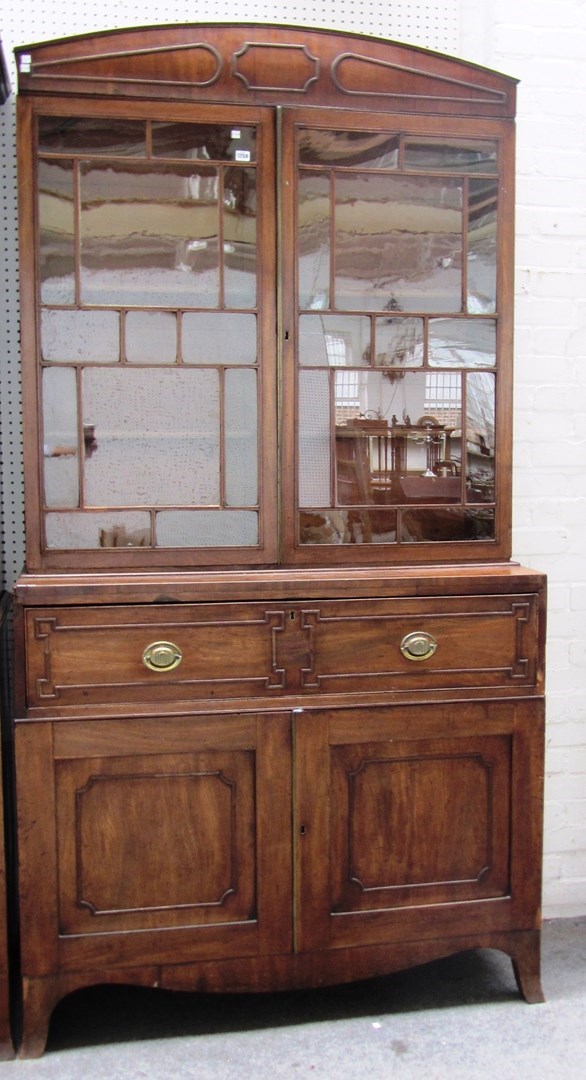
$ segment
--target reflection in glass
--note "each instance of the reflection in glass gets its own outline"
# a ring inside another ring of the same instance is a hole
[[[225,372],[224,399],[225,479],[225,496],[227,506],[255,506],[258,501],[258,449],[257,426],[257,375],[255,370],[235,368]]]
[[[124,305],[217,306],[219,297],[218,237],[219,223],[217,170],[210,166],[115,163],[81,162],[81,302]]]
[[[39,152],[55,152],[82,155],[144,156],[146,151],[145,121],[100,117],[42,116],[39,120]]]
[[[226,167],[224,171],[223,218],[224,297],[226,306],[242,308],[253,308],[256,303],[256,261],[257,247],[256,194],[256,170]]]
[[[414,136],[406,136],[404,153],[405,169],[432,171],[436,170],[456,172],[460,174],[481,173],[497,174],[497,143],[493,141],[445,137]]]
[[[299,520],[300,543],[309,545],[328,544],[396,543],[397,535],[396,511],[387,508],[354,510],[344,509],[316,509],[300,511]]]
[[[330,277],[330,209],[329,176],[317,173],[308,173],[301,174],[299,182],[299,262],[298,269],[299,307],[309,309],[320,309],[329,307]]]
[[[430,366],[445,367],[494,367],[496,363],[496,324],[494,320],[482,319],[431,319],[429,323],[428,359]]]
[[[56,362],[101,363],[117,363],[120,358],[120,317],[118,311],[68,310],[42,309],[41,314],[41,353],[43,361]]]
[[[460,502],[462,493],[460,440],[462,388],[460,372],[402,372],[398,378],[389,379],[387,372],[339,370],[334,374],[335,415],[336,505],[355,505]]]
[[[299,161],[306,165],[365,166],[372,168],[396,168],[398,164],[399,135],[385,132],[339,131],[311,129],[302,129],[299,134]]]
[[[423,320],[415,318],[377,317],[375,321],[375,357],[374,362],[376,367],[393,368],[418,367],[423,365],[424,353],[424,339]]]
[[[459,427],[461,415],[461,377],[459,372],[398,372],[398,378],[393,378],[393,372],[365,370],[345,371],[335,371],[335,416],[337,425],[351,420],[354,427],[358,420],[376,421],[393,428],[400,427],[410,428],[420,426],[430,419],[437,425]]]
[[[79,506],[79,462],[76,373],[73,368],[54,367],[43,369],[43,445],[45,506],[51,507],[73,508]]]
[[[73,167],[71,162],[61,161],[52,162],[40,160],[38,164],[39,262],[41,298],[44,303],[71,304],[75,302],[74,195]]]
[[[456,312],[461,310],[462,212],[462,182],[456,178],[411,177],[365,174],[337,174],[335,204],[335,279],[337,308],[398,311]]]
[[[245,365],[256,364],[257,358],[256,315],[252,314],[217,312],[185,312],[182,317],[182,346],[183,362],[191,364],[214,364]]]
[[[331,501],[330,485],[330,380],[328,371],[301,371],[300,375],[299,388],[299,464],[298,469],[299,491],[299,505],[303,507],[329,505]]]
[[[491,313],[496,310],[497,252],[497,202],[498,186],[496,180],[472,179],[469,183],[468,238],[468,311],[473,314]]]
[[[155,157],[185,158],[192,160],[238,161],[249,162],[254,161],[256,156],[255,140],[256,136],[256,128],[246,127],[193,123],[152,121],[152,152]]]
[[[137,506],[218,504],[220,491],[219,402],[219,375],[215,370],[168,368],[164,380],[156,369],[120,368],[89,369],[83,372],[82,397],[84,427],[91,427],[93,438],[92,452],[85,460],[85,497],[87,506]]]
[[[467,467],[466,471],[467,479],[466,497],[468,502],[493,502],[495,497],[495,378],[491,372],[475,372],[466,375],[467,393],[466,447]]]
[[[303,366],[357,366],[370,363],[370,321],[366,316],[321,315],[301,315],[299,322],[299,363]]]
[[[401,531],[400,540],[404,543],[470,541],[495,540],[495,523],[494,510],[489,508],[431,507],[426,509],[403,510],[401,514]]]
[[[388,372],[341,368],[332,373],[333,383],[325,372],[303,370],[300,374],[300,507],[322,507],[330,504],[330,437],[332,412],[334,417],[335,505],[339,507],[419,503],[432,504],[458,503],[462,501],[462,377],[459,371],[399,372],[397,378],[389,379]],[[329,402],[330,386],[333,392],[332,407]]]
[[[129,311],[126,316],[125,324],[126,344],[126,358],[129,363],[154,364],[174,364],[177,358],[177,322],[175,313],[166,312]]]
[[[46,544],[49,549],[88,549],[120,547],[139,547],[150,546],[151,540],[150,517],[149,512],[123,511],[113,511],[60,513],[52,512],[46,515]]]
[[[156,547],[247,547],[258,546],[258,515],[257,511],[232,510],[169,510],[156,513]]]

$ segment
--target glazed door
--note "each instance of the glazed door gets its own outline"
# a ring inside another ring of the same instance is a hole
[[[291,950],[291,861],[290,810],[291,786],[290,724],[287,716],[245,716],[74,722],[19,726],[17,735],[22,833],[21,867],[26,975],[39,975],[45,971],[74,969],[90,961],[99,965],[184,962],[210,957],[253,956]],[[36,828],[29,833],[25,824],[32,817]]]
[[[511,216],[510,135],[499,122],[442,120],[441,127],[428,118],[306,110],[285,112],[282,131],[283,191],[283,333],[285,398],[296,407],[284,413],[286,462],[295,462],[295,479],[284,464],[284,543],[291,558],[307,564],[327,552],[327,562],[409,561],[501,556],[507,549],[508,464],[505,449],[509,444],[510,323],[504,301],[507,294],[505,221]]]
[[[516,855],[531,848],[531,790],[538,785],[538,773],[527,751],[527,726],[540,724],[532,706],[503,704],[491,706],[455,704],[342,710],[296,714],[296,813],[298,950],[303,952],[326,947],[337,948],[404,940],[409,936],[436,936],[510,928],[512,914],[531,889],[533,909],[538,905],[539,881],[529,884],[518,877]],[[512,814],[512,785],[518,805]]]
[[[40,458],[27,457],[28,491],[38,491],[29,515],[28,564],[56,567],[267,563],[276,560],[275,156],[273,111],[255,108],[125,103],[101,104],[44,98],[20,103],[22,169],[36,184],[23,190],[24,292],[39,317],[23,325],[23,347],[36,356],[37,380],[28,375],[26,400],[37,401]]]
[[[177,104],[171,107],[112,102],[108,106],[40,98],[21,102],[22,169],[35,177],[35,190],[23,192],[24,294],[39,318],[23,326],[23,350],[36,356],[38,381],[26,388],[38,411],[40,459],[27,454],[28,490],[36,492],[29,515],[29,564],[70,569],[73,564],[101,566],[324,563],[411,562],[508,557],[511,334],[507,239],[512,212],[511,133],[495,120],[435,119],[338,111],[332,110]]]

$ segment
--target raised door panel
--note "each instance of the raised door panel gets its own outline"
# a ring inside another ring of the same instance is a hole
[[[87,759],[56,764],[56,776],[60,854],[60,918],[62,934],[87,933],[184,925],[186,920],[199,925],[249,921],[255,910],[254,865],[254,753],[250,750],[230,751]]]
[[[491,737],[403,740],[332,748],[332,896],[334,912],[369,911],[402,904],[438,903],[504,895],[509,885],[507,836],[509,821],[508,773],[510,765],[510,738],[504,735]]]
[[[289,723],[285,717],[273,716],[261,720],[254,715],[209,721],[205,718],[171,721],[92,722],[60,725],[53,735],[52,761],[44,763],[54,776],[56,924],[50,915],[46,931],[57,936],[60,965],[72,969],[85,962],[104,963],[163,962],[287,950],[290,944],[290,900],[281,884],[291,878],[289,813],[290,783]],[[21,814],[45,814],[45,791],[27,792],[21,787]],[[51,879],[29,860],[35,857],[23,833],[24,882],[31,875],[37,882]],[[37,910],[25,887],[23,922],[35,924]],[[19,730],[21,747],[27,741],[30,729]],[[35,962],[24,959],[28,974],[35,974]]]
[[[298,907],[301,923],[298,945],[301,952],[324,947],[342,947],[403,939],[408,933],[430,937],[509,928],[519,886],[518,869],[531,838],[530,814],[534,812],[538,775],[532,775],[531,740],[539,747],[541,731],[538,711],[531,719],[526,706],[506,704],[488,707],[459,704],[415,708],[343,710],[296,716],[296,743],[299,753],[297,800]],[[533,919],[538,903],[538,883],[531,897]],[[527,901],[526,883],[519,890]]]

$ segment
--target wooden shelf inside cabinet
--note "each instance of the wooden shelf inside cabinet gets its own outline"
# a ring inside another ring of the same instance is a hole
[[[276,26],[201,24],[113,31],[18,48],[27,565],[16,586],[16,773],[18,806],[24,1057],[42,1054],[52,1009],[65,994],[98,981],[220,991],[272,991],[364,979],[475,947],[496,947],[511,955],[523,996],[538,1001],[545,578],[511,562],[512,205],[515,80],[458,60],[365,35]]]

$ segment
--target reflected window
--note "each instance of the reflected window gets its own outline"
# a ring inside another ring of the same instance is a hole
[[[462,391],[461,378],[460,372],[430,372],[426,376],[424,412],[427,417],[432,417],[439,424],[454,428],[461,426]]]
[[[357,366],[370,363],[370,319],[358,316],[329,315],[302,315],[299,322],[299,363],[303,366]]]

